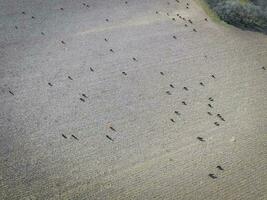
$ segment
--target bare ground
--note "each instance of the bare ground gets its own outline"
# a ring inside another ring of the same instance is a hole
[[[267,36],[213,23],[195,1],[183,1],[147,0],[143,1],[133,0],[124,1],[116,0],[87,1],[89,2],[67,0],[35,1],[0,0],[0,179],[0,199],[165,199],[242,200],[249,199],[258,200],[267,198],[267,88]],[[185,18],[180,20],[177,14]]]

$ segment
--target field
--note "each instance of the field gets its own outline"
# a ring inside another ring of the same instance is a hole
[[[0,176],[0,199],[11,200],[109,199],[158,199],[209,200],[263,200],[267,198],[267,38],[264,34],[242,30],[213,21],[196,1],[134,0],[123,1],[119,0],[76,1],[70,0],[32,1],[0,0]]]

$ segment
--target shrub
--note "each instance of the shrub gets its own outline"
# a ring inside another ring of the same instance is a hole
[[[207,0],[207,1],[210,6],[218,15],[221,19],[228,23],[239,27],[245,29],[261,31],[267,33],[267,2],[260,0],[245,1],[235,0]]]

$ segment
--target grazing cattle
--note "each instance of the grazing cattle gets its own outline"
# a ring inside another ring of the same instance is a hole
[[[210,104],[207,105],[211,108],[212,108],[214,107]]]
[[[212,179],[216,179],[218,177],[214,174],[209,174],[208,176],[212,178]]]
[[[263,66],[262,69],[265,70],[267,69]]]
[[[132,57],[133,61],[137,61],[137,60],[134,56],[133,59]]]
[[[218,117],[223,117],[219,114],[217,114]]]
[[[176,36],[173,36],[174,39],[177,39]]]
[[[184,105],[186,105],[188,104],[184,101],[182,101],[183,106]]]
[[[174,88],[174,86],[172,84],[168,85],[172,88]]]
[[[188,91],[188,88],[187,87],[183,87],[184,90]]]
[[[175,123],[174,119],[169,119],[174,123]]]
[[[90,68],[90,71],[93,72],[94,72],[94,70],[91,66]]]
[[[62,40],[61,43],[63,44],[67,44]]]
[[[127,74],[127,73],[123,71],[122,74],[126,76]]]
[[[108,19],[104,20],[107,22],[110,20]]]
[[[189,18],[188,22],[189,20],[189,23],[193,24],[193,23]]]
[[[221,125],[217,122],[215,122],[213,123],[217,126]]]
[[[23,12],[21,13],[25,15],[26,14],[24,10]]]
[[[10,94],[14,96],[14,93],[11,91],[9,91]]]
[[[170,91],[166,91],[166,94],[171,95],[171,92]]]
[[[212,116],[212,113],[211,112],[207,112],[208,115]]]
[[[108,41],[107,38],[103,39],[107,42]]]
[[[67,136],[63,134],[62,133],[62,137],[66,139],[67,139]]]
[[[205,17],[205,21],[208,21],[207,17],[206,19]]]
[[[204,142],[205,140],[201,137],[198,136],[197,139],[200,141]]]
[[[72,77],[68,76],[68,79],[73,80]]]
[[[180,112],[179,111],[175,111],[173,112],[177,115],[180,115]]]
[[[106,136],[109,140],[114,141],[109,135],[106,135]]]
[[[189,25],[186,24],[183,26],[187,27]]]
[[[164,73],[162,72],[159,73],[162,75],[164,75]]]
[[[82,94],[83,97],[88,98],[86,94]]]
[[[211,97],[209,97],[210,102],[211,101],[213,101],[215,100]]]
[[[202,82],[199,83],[201,84],[199,85],[204,86],[204,83]]]
[[[219,114],[217,114],[217,118],[218,117],[223,121],[225,121],[225,119]]]
[[[198,31],[194,28],[193,31],[196,32]]]
[[[222,171],[224,170],[219,164],[216,168]]]
[[[109,51],[114,53],[113,49],[109,49],[111,50]]]
[[[83,102],[84,102],[86,101],[82,98],[79,99]]]
[[[113,131],[117,132],[116,131],[116,129],[111,126],[109,128]]]
[[[175,18],[172,18],[173,21],[175,21]]]
[[[73,134],[71,135],[74,139],[78,140],[78,138],[74,135]]]
[[[215,75],[211,75],[211,77],[215,79],[216,78]]]
[[[48,85],[52,87],[53,86],[49,81]]]
[[[45,33],[43,32],[40,33],[43,35],[45,35]]]

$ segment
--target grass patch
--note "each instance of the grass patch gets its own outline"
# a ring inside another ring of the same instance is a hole
[[[213,21],[217,23],[223,24],[224,25],[228,25],[223,21],[222,21],[215,11],[211,9],[207,2],[204,0],[195,0],[196,3],[201,6],[204,11],[209,17]]]
[[[218,16],[214,11],[210,9],[209,5],[204,1],[206,0],[196,0],[197,3],[202,6],[202,7],[209,17],[210,17],[216,21],[220,21],[220,20]]]

